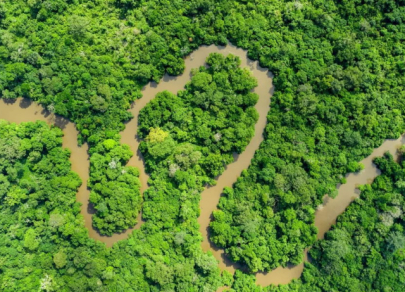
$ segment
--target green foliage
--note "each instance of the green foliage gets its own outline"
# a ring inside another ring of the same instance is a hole
[[[140,147],[145,159],[145,163],[151,178],[148,183],[152,186],[144,193],[143,218],[161,228],[173,228],[179,224],[192,227],[198,215],[199,194],[206,183],[212,184],[214,177],[220,174],[228,163],[233,162],[232,151],[242,151],[253,135],[257,114],[253,107],[254,102],[245,102],[256,84],[256,80],[249,73],[239,68],[240,60],[232,55],[225,57],[219,54],[211,54],[207,59],[208,68],[202,67],[195,71],[190,82],[186,86],[185,90],[174,95],[166,91],[160,93],[148,104],[141,111],[139,117],[139,135],[145,138]],[[199,253],[196,257],[196,264],[202,272],[208,274],[215,270],[212,257]],[[187,230],[175,234],[173,241],[178,245],[183,245],[187,240]],[[237,128],[243,128],[246,136],[240,136],[237,132]],[[248,81],[242,82],[242,76],[246,77]],[[233,71],[227,71],[227,67],[231,67]]]
[[[80,133],[80,142],[89,141],[92,164],[89,184],[97,208],[96,223],[106,233],[124,229],[132,224],[140,203],[136,170],[123,168],[130,155],[125,146],[104,141],[119,141],[117,134],[131,117],[127,111],[134,100],[140,97],[140,88],[150,80],[159,81],[164,73],[180,74],[184,67],[184,57],[203,44],[225,44],[228,39],[237,46],[248,50],[248,56],[273,72],[275,91],[263,142],[247,170],[232,189],[227,189],[214,216],[212,240],[227,250],[234,260],[246,263],[253,272],[302,261],[302,250],[315,242],[314,210],[325,194],[333,194],[336,183],[341,182],[345,173],[362,169],[358,162],[386,138],[396,137],[403,132],[404,92],[404,1],[229,1],[188,1],[120,0],[114,1],[8,0],[0,2],[0,89],[2,98],[11,99],[21,96],[36,100],[49,109],[74,121]],[[238,61],[234,58],[210,57],[209,68],[198,69],[186,90],[175,95],[162,92],[140,116],[140,135],[146,138],[151,128],[159,127],[168,133],[168,151],[146,142],[141,146],[151,175],[151,188],[145,193],[144,216],[148,222],[128,240],[117,244],[108,256],[114,261],[102,262],[109,252],[85,237],[74,198],[79,179],[69,171],[68,152],[59,150],[61,133],[57,129],[43,130],[36,124],[26,124],[25,141],[12,133],[0,137],[0,178],[2,259],[1,290],[12,291],[37,291],[40,285],[47,291],[87,291],[96,290],[136,291],[175,290],[180,291],[215,290],[219,283],[217,271],[206,273],[205,263],[194,250],[199,250],[199,237],[195,218],[198,213],[198,192],[232,160],[232,151],[242,152],[250,138],[257,115],[252,108],[258,98],[248,91],[257,83],[243,70],[237,69]],[[371,289],[382,290],[401,281],[391,276],[391,267],[386,265],[386,270],[379,270],[384,280],[375,284]],[[402,241],[401,230],[392,230],[387,236],[391,241],[387,248],[393,252]],[[62,249],[67,256],[67,265],[54,271],[54,256]],[[343,289],[362,289],[363,282],[341,280]],[[341,260],[354,252],[343,247],[336,255]],[[122,175],[108,166],[112,161],[128,172]],[[120,206],[119,199],[138,208],[127,214],[126,206]],[[379,208],[389,207],[389,197],[382,196]],[[38,142],[28,138],[37,130],[43,134]],[[119,220],[106,219],[106,211],[116,214]],[[248,291],[254,291],[251,278],[245,279]],[[168,280],[158,275],[157,271],[167,271]],[[391,223],[392,215],[383,215],[384,222]],[[29,201],[29,211],[19,211]],[[405,180],[398,180],[398,189],[402,188]],[[35,224],[20,221],[35,219]],[[381,187],[390,183],[380,180]]]
[[[235,4],[224,18],[224,25],[228,38],[239,47],[247,49],[249,58],[257,59],[274,74],[275,91],[273,96],[263,143],[255,155],[249,168],[235,185],[233,191],[226,191],[217,207],[223,212],[216,212],[211,227],[211,240],[226,251],[233,260],[247,264],[251,271],[270,270],[280,265],[301,263],[304,248],[312,245],[316,239],[316,229],[313,224],[315,208],[320,204],[325,193],[333,196],[336,184],[343,182],[345,173],[358,171],[363,168],[358,162],[365,157],[386,138],[397,138],[405,129],[403,121],[404,105],[404,76],[400,68],[404,58],[403,25],[396,16],[404,11],[404,1],[376,1],[372,2],[324,1],[295,2],[279,1],[246,2]]]
[[[222,283],[215,258],[202,252],[200,246],[200,238],[196,236],[198,197],[194,192],[188,196],[183,193],[184,208],[190,208],[183,221],[175,217],[171,219],[172,228],[157,228],[160,222],[152,219],[145,223],[143,229],[135,231],[129,239],[121,241],[111,249],[107,249],[104,244],[89,239],[80,211],[80,207],[76,200],[76,193],[81,182],[78,176],[70,170],[69,156],[70,152],[61,148],[62,131],[55,127],[49,128],[44,122],[12,124],[0,120],[0,214],[0,239],[1,245],[0,252],[1,262],[0,285],[2,291],[113,291],[119,289],[123,291],[157,291],[171,289],[177,291],[199,291],[203,289],[214,290]],[[112,191],[118,192],[129,186],[136,186],[133,193],[139,195],[138,172],[133,168],[122,168],[119,172],[114,172],[121,162],[126,161],[132,154],[129,149],[111,138],[98,145],[91,157],[92,173],[97,176],[89,178],[94,192],[101,196],[105,193],[95,185],[100,184],[103,188],[111,186]],[[113,195],[103,200],[111,207],[113,200],[132,198],[124,194],[117,198]],[[113,210],[115,216],[122,216],[123,220],[131,219],[130,214],[119,212],[128,210]],[[119,159],[113,172],[108,166],[112,157]],[[165,205],[173,208],[175,200],[166,200]],[[105,218],[100,216],[106,230],[108,225]],[[16,198],[10,205],[8,197]],[[156,209],[156,213],[161,216],[165,214]],[[129,205],[130,200],[119,205]],[[154,188],[158,187],[161,182],[157,181]],[[128,172],[122,174],[122,169]],[[117,174],[118,178],[111,180]]]
[[[0,251],[2,262],[2,272],[0,276],[1,291],[37,291],[40,286],[46,291],[61,291],[57,287],[69,287],[68,283],[83,276],[83,272],[77,270],[73,267],[72,254],[78,246],[82,246],[84,253],[88,255],[94,254],[93,249],[103,246],[88,239],[88,233],[84,226],[79,206],[75,201],[75,196],[78,188],[81,184],[80,178],[70,170],[69,151],[61,148],[62,140],[62,131],[55,127],[49,128],[44,122],[13,124],[0,120],[0,197],[1,201],[0,208],[1,217],[0,224],[1,231],[0,238],[1,246]],[[89,289],[89,283],[83,281],[81,289]],[[66,273],[66,269],[71,272]]]
[[[90,196],[90,201],[94,206],[96,213],[93,217],[93,226],[102,234],[111,235],[115,232],[121,232],[134,226],[137,222],[137,217],[140,210],[142,200],[140,192],[139,172],[136,168],[129,166],[124,166],[133,154],[128,145],[121,145],[113,139],[107,139],[92,149],[92,154],[90,160],[90,177],[88,185],[92,190]]]
[[[204,166],[211,174],[215,176],[222,172],[223,158],[214,156],[221,153],[242,152],[254,134],[254,125],[259,117],[254,107],[258,98],[256,94],[250,92],[257,84],[255,78],[251,76],[249,72],[238,67],[240,63],[239,58],[231,55],[224,57],[220,54],[215,53],[210,55],[207,59],[208,68],[202,67],[194,71],[191,81],[186,85],[186,89],[176,96],[168,92],[159,93],[141,112],[139,116],[139,133],[142,138],[149,135],[146,140],[149,153],[157,158],[158,154],[151,154],[156,151],[154,146],[166,151],[158,151],[162,157],[170,154],[174,145],[171,138],[180,143],[188,142],[200,146],[202,155],[207,157]],[[162,143],[154,143],[157,130],[170,133],[170,137]]]
[[[171,136],[169,136],[169,133],[164,131],[159,128],[151,128],[149,133],[145,140],[146,141],[146,145],[148,152],[152,157],[156,159],[160,158],[164,158],[172,153],[175,147],[175,142]]]
[[[53,260],[57,268],[63,268],[67,263],[67,256],[61,249],[59,252],[54,255]]]
[[[270,292],[311,291],[402,291],[405,286],[405,273],[403,269],[405,250],[405,221],[403,216],[405,209],[405,194],[403,189],[397,187],[398,182],[405,180],[405,163],[403,159],[399,165],[393,159],[391,155],[387,153],[384,157],[376,158],[374,162],[382,172],[371,185],[365,185],[361,187],[361,196],[352,203],[343,214],[339,216],[335,225],[326,234],[324,239],[316,242],[310,251],[311,263],[306,263],[302,277],[290,284],[277,287],[273,286],[262,288],[254,285],[254,277],[238,271],[235,275],[235,281],[232,287],[235,291],[266,291]]]

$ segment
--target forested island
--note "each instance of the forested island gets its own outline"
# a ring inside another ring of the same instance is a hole
[[[224,286],[233,291],[405,291],[405,173],[402,147],[397,161],[388,153],[374,161],[381,173],[374,181],[360,187],[360,197],[354,200],[323,239],[317,240],[315,215],[325,196],[337,197],[337,184],[345,184],[345,174],[362,171],[361,161],[386,139],[396,139],[404,132],[405,4],[404,0],[346,1],[193,0],[189,1],[115,0],[4,0],[0,4],[0,97],[7,105],[22,97],[39,103],[47,114],[56,114],[73,122],[78,130],[78,143],[89,147],[89,180],[84,182],[71,168],[71,150],[62,147],[63,128],[38,121],[17,124],[1,119],[6,107],[0,107],[0,291],[214,291]],[[193,58],[193,53],[202,45],[225,45],[229,42],[247,51],[247,57],[273,73],[274,93],[259,97],[254,91],[259,83],[248,68],[242,68],[240,58],[224,51],[208,55],[204,66],[193,68],[186,86],[178,92],[161,91],[139,112],[137,130],[131,134],[140,141],[139,150],[122,143],[120,134],[134,117],[130,111],[142,96],[142,88],[148,83],[179,75],[185,70],[184,58]],[[259,115],[255,107],[260,97],[272,100],[262,141],[250,164],[233,185],[225,188],[207,229],[211,243],[225,252],[227,259],[241,266],[234,274],[221,270],[215,257],[201,248],[202,237],[199,222],[201,191],[215,185],[226,168],[242,154],[254,136]],[[306,263],[301,277],[285,285],[263,287],[256,284],[255,273],[302,263],[308,247],[310,262]],[[137,226],[125,239],[116,242],[111,248],[89,236],[76,194],[82,184],[88,186],[93,228],[102,236],[112,236]],[[149,176],[147,190],[141,191],[140,169],[126,164],[135,155],[140,155]]]

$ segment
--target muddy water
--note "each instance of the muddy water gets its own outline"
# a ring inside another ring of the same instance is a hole
[[[204,65],[205,58],[212,52],[227,54],[231,53],[240,57],[242,61],[242,67],[247,67],[258,80],[258,86],[255,91],[260,97],[256,108],[259,113],[259,120],[255,127],[255,135],[243,153],[235,156],[235,161],[227,167],[224,173],[218,178],[217,185],[204,190],[200,204],[201,211],[199,219],[200,231],[203,236],[202,248],[206,251],[211,251],[218,260],[220,268],[232,272],[243,267],[230,261],[221,250],[212,245],[208,239],[208,226],[211,220],[212,211],[216,209],[223,188],[227,186],[231,187],[242,171],[248,167],[253,156],[263,139],[262,134],[266,124],[266,115],[269,109],[271,95],[273,91],[271,77],[271,73],[246,57],[246,52],[229,45],[225,47],[207,46],[202,47],[185,59],[186,69],[183,75],[175,77],[165,76],[159,84],[153,83],[148,84],[142,91],[143,97],[135,102],[130,110],[135,117],[127,124],[125,129],[121,134],[121,142],[130,145],[135,154],[127,164],[140,168],[141,191],[143,192],[147,187],[148,176],[145,171],[141,154],[137,151],[139,142],[136,136],[139,111],[159,92],[166,90],[175,93],[183,88],[190,79],[190,69]],[[63,147],[69,148],[72,152],[71,159],[72,169],[79,174],[83,182],[77,194],[77,200],[82,203],[81,212],[84,216],[85,224],[89,231],[90,237],[105,242],[108,247],[119,240],[127,238],[128,234],[142,225],[141,215],[138,219],[140,221],[134,228],[110,237],[101,236],[92,227],[91,221],[92,211],[88,204],[89,192],[86,187],[89,173],[89,163],[87,151],[87,145],[77,147],[77,131],[72,123],[63,118],[49,113],[40,106],[25,99],[19,99],[12,103],[8,103],[0,98],[0,118],[16,123],[39,120],[58,126],[64,130]],[[319,228],[318,238],[323,238],[324,234],[331,226],[352,200],[358,196],[357,185],[368,183],[378,175],[378,171],[372,163],[372,159],[377,156],[381,156],[384,152],[389,151],[394,154],[397,148],[405,141],[405,137],[395,140],[387,140],[368,157],[362,161],[365,167],[360,173],[347,175],[347,184],[339,186],[339,193],[336,199],[325,198],[324,204],[318,208],[315,219],[315,225]],[[303,264],[297,266],[285,268],[278,268],[268,273],[256,273],[257,284],[264,286],[272,284],[288,284],[292,279],[299,278],[303,269]]]
[[[319,206],[315,218],[315,224],[318,229],[318,239],[323,239],[325,234],[336,221],[336,217],[342,213],[350,203],[352,201],[359,196],[359,191],[355,186],[371,183],[374,179],[374,178],[380,174],[380,170],[376,168],[372,161],[376,157],[381,157],[384,153],[388,151],[395,157],[397,157],[397,150],[401,145],[405,144],[405,135],[395,140],[387,140],[379,147],[374,150],[372,154],[361,161],[365,168],[358,173],[351,173],[345,176],[347,181],[345,184],[338,186],[338,196],[334,199],[325,196],[323,205]]]

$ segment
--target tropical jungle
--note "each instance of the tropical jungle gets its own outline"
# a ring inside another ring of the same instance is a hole
[[[231,291],[405,291],[405,147],[398,147],[373,160],[380,174],[372,181],[356,186],[358,195],[346,201],[348,206],[335,220],[329,231],[320,239],[315,221],[328,197],[331,204],[342,195],[338,187],[347,183],[347,173],[361,174],[369,170],[362,162],[388,139],[398,139],[405,131],[405,0],[292,0],[139,0],[0,0],[0,291],[219,291],[223,289]],[[72,170],[73,149],[63,147],[64,127],[36,120],[14,123],[5,118],[10,106],[20,106],[17,116],[24,116],[23,99],[41,105],[41,115],[60,117],[76,125],[78,147],[88,147],[88,180]],[[241,158],[258,136],[262,139],[247,167],[236,177],[234,182],[211,196],[219,199],[206,226],[201,226],[199,219],[204,197]],[[302,265],[306,249],[308,253],[301,276],[279,285],[271,271]],[[186,69],[188,81],[180,91],[164,90],[147,97],[144,88],[181,79]],[[212,45],[219,49],[204,58],[202,67],[186,68],[200,48]],[[75,197],[83,185],[90,196],[84,206]],[[121,142],[123,131],[129,131],[139,147]],[[242,58],[226,51],[230,45],[245,50],[246,57]],[[254,71],[267,71],[273,78],[257,79]],[[91,227],[85,224],[83,208],[91,214]],[[104,242],[119,234],[126,235],[109,246]],[[261,117],[267,119],[260,134],[255,134]],[[259,274],[269,279],[265,286],[258,283]],[[142,108],[136,108],[145,97],[151,100]],[[273,90],[265,93],[259,90],[264,83]],[[139,156],[139,165],[133,166],[128,162]],[[211,243],[208,251],[201,245],[205,239]],[[271,105],[269,109],[260,106],[263,99]],[[91,237],[90,227],[101,239]],[[237,268],[221,269],[221,263]],[[139,109],[139,115],[132,115],[132,109]],[[224,258],[215,255],[218,250],[223,252]],[[137,129],[129,127],[136,119]],[[251,68],[243,65],[248,58]],[[207,229],[207,239],[201,231]]]

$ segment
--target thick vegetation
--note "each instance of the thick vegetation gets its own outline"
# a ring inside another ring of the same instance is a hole
[[[171,163],[169,168],[185,170],[200,160],[200,168],[209,176],[214,177],[220,174],[224,169],[225,164],[233,160],[232,152],[241,153],[254,135],[254,125],[259,117],[254,106],[258,99],[257,94],[250,92],[258,83],[248,70],[239,68],[240,59],[232,55],[226,57],[216,53],[210,55],[207,59],[208,68],[202,67],[193,71],[193,75],[185,90],[179,92],[176,96],[168,92],[162,92],[141,111],[139,118],[139,136],[147,140],[141,147],[148,153],[147,160],[148,164],[157,162],[173,153],[174,157],[170,158]],[[181,145],[182,150],[176,149],[175,144]],[[198,149],[198,154],[193,152],[193,148]]]
[[[151,79],[157,81],[166,73],[176,75],[184,69],[183,57],[202,44],[225,44],[228,40],[248,50],[249,56],[274,73],[275,92],[263,142],[251,165],[232,189],[227,189],[212,222],[212,240],[227,251],[234,260],[246,263],[252,271],[269,270],[277,266],[301,262],[304,247],[314,244],[316,231],[313,225],[314,211],[324,194],[334,195],[336,182],[344,181],[343,174],[360,169],[358,162],[386,138],[396,137],[403,132],[405,52],[405,2],[401,0],[352,1],[314,0],[307,1],[199,0],[186,1],[122,0],[111,1],[95,0],[7,0],[0,2],[0,89],[2,98],[28,97],[42,103],[47,109],[72,119],[80,132],[80,142],[89,142],[92,165],[89,184],[97,211],[94,222],[101,232],[108,234],[125,229],[133,224],[141,200],[138,191],[137,170],[122,168],[129,156],[127,147],[119,145],[118,133],[131,116],[127,111],[132,101],[140,97],[139,88]],[[242,130],[237,123],[220,125],[201,123],[201,130],[194,128],[200,116],[211,118],[217,109],[220,119],[231,118],[241,110],[227,104],[216,106],[217,97],[208,83],[199,88],[191,85],[177,96],[162,92],[157,105],[193,111],[184,114],[185,122],[174,116],[166,118],[151,116],[158,111],[150,106],[151,121],[144,117],[141,133],[146,139],[142,147],[152,179],[151,188],[145,195],[145,226],[128,240],[119,243],[110,252],[86,239],[82,245],[85,263],[54,270],[49,259],[50,245],[39,245],[37,250],[22,253],[23,238],[14,241],[8,237],[8,227],[36,236],[25,230],[17,213],[11,211],[1,218],[9,223],[1,236],[12,242],[8,260],[19,259],[1,270],[3,291],[20,291],[37,289],[39,282],[32,283],[23,276],[50,271],[44,279],[55,276],[63,289],[80,291],[109,289],[131,291],[175,290],[180,291],[214,290],[220,283],[213,258],[201,252],[195,217],[198,213],[198,193],[205,182],[213,183],[212,177],[221,172],[233,150],[241,151],[251,134]],[[71,237],[56,236],[53,248],[61,249],[76,244],[72,238],[82,232],[74,232]],[[108,256],[114,258],[105,277],[103,259]],[[18,175],[2,171],[14,188],[19,184],[12,179]],[[70,264],[79,245],[65,253]],[[236,104],[249,117],[246,104],[235,99]],[[72,202],[61,205],[76,215]],[[32,206],[32,212],[42,214],[45,210]],[[211,72],[198,72],[202,81]],[[122,189],[122,197],[110,189]],[[191,94],[201,99],[190,100]],[[221,87],[227,84],[215,81]],[[112,170],[110,164],[119,166]]]
[[[97,248],[103,248],[102,245],[88,240],[87,231],[84,227],[83,220],[80,215],[80,205],[76,201],[76,192],[81,183],[80,177],[70,170],[70,164],[68,160],[70,153],[67,149],[61,150],[62,132],[59,128],[50,128],[43,122],[20,124],[22,125],[10,124],[0,119],[0,213],[1,245],[0,252],[2,260],[0,276],[0,286],[2,291],[37,291],[40,286],[46,291],[58,291],[68,279],[74,280],[67,286],[74,289],[75,283],[74,279],[79,277],[78,271],[84,270],[86,265],[89,273],[101,274],[106,267],[105,261],[100,259],[101,263],[100,269],[93,272],[90,262],[99,259],[92,256]],[[58,268],[62,272],[56,280]]]
[[[139,135],[146,138],[139,147],[144,154],[145,162],[151,177],[149,183],[151,187],[146,191],[144,196],[143,217],[160,228],[173,228],[176,233],[174,241],[182,243],[189,233],[196,233],[197,219],[199,212],[199,194],[207,183],[211,185],[215,183],[214,177],[222,173],[226,164],[233,161],[232,152],[236,151],[241,152],[248,143],[254,132],[254,125],[257,120],[257,112],[252,106],[257,102],[257,96],[249,91],[256,86],[256,81],[248,71],[237,68],[241,60],[231,55],[224,57],[219,54],[211,54],[207,60],[208,68],[202,67],[195,71],[190,83],[186,84],[186,89],[175,95],[168,92],[162,92],[141,111],[139,117]]]
[[[386,154],[383,158],[375,158],[376,165],[382,172],[371,185],[365,185],[361,187],[361,196],[353,202],[343,214],[338,217],[337,222],[326,235],[324,240],[317,241],[310,251],[311,263],[306,263],[302,277],[298,280],[288,285],[277,287],[272,286],[264,288],[256,286],[254,282],[254,277],[237,272],[233,287],[233,291],[252,291],[283,292],[294,291],[305,292],[338,291],[350,291],[354,292],[367,291],[373,292],[382,291],[403,291],[405,286],[405,273],[404,268],[405,258],[405,162],[396,163],[390,154]]]
[[[357,162],[367,155],[386,138],[396,138],[403,132],[404,94],[404,26],[400,15],[404,15],[404,1],[353,2],[313,1],[309,3],[291,2],[282,5],[274,2],[254,5],[250,3],[227,17],[225,22],[230,31],[229,38],[239,46],[249,49],[249,55],[271,70],[275,74],[274,83],[276,88],[268,118],[265,139],[247,171],[240,178],[232,190],[227,188],[211,225],[213,242],[224,248],[233,260],[246,263],[251,271],[268,270],[290,262],[296,264],[302,261],[303,248],[313,244],[316,238],[316,229],[313,225],[315,209],[325,194],[334,196],[337,182],[344,182],[343,174],[357,170],[361,167]],[[270,14],[270,18],[261,17],[262,12]]]
[[[198,194],[177,193],[183,197],[184,209],[184,218],[188,218],[187,207],[194,209],[194,216],[188,222],[183,220],[171,228],[158,228],[158,223],[145,223],[145,230],[135,232],[131,238],[121,242],[110,250],[102,243],[89,239],[75,194],[81,183],[80,178],[70,170],[69,151],[61,149],[62,131],[57,128],[49,128],[44,122],[26,123],[18,125],[0,121],[0,230],[1,254],[0,279],[0,291],[161,291],[173,289],[177,291],[214,291],[221,283],[216,261],[212,256],[202,253],[196,225],[196,215],[198,208]],[[174,211],[179,200],[174,198],[164,203]],[[156,209],[158,216],[168,218],[166,213]]]
[[[111,235],[115,232],[119,232],[134,226],[137,222],[137,217],[141,206],[141,202],[139,172],[136,168],[129,166],[124,166],[133,154],[128,145],[121,145],[113,139],[107,139],[92,149],[93,154],[90,160],[90,175],[89,186],[92,190],[90,196],[90,200],[97,212],[93,217],[93,226],[96,227],[101,234]]]
[[[146,136],[141,148],[145,155],[145,161],[151,173],[150,186],[144,195],[143,215],[146,221],[141,230],[136,230],[130,239],[119,242],[110,252],[101,244],[89,239],[79,212],[80,208],[75,201],[75,192],[80,184],[77,176],[69,171],[68,151],[60,151],[61,131],[57,128],[48,129],[44,123],[29,123],[19,126],[3,122],[0,157],[4,171],[3,179],[4,183],[3,214],[14,214],[10,217],[5,216],[1,227],[5,244],[4,256],[25,247],[18,257],[6,262],[3,269],[9,272],[0,281],[7,291],[32,291],[36,287],[49,291],[111,291],[117,287],[124,291],[158,291],[172,289],[179,291],[213,291],[222,284],[216,260],[212,255],[203,253],[201,249],[197,222],[200,194],[206,184],[215,184],[214,178],[222,172],[226,163],[232,161],[232,151],[242,152],[252,136],[257,113],[253,107],[258,97],[250,92],[256,85],[256,81],[249,72],[238,68],[240,61],[237,57],[214,54],[207,59],[208,68],[202,67],[195,71],[190,83],[176,96],[164,91],[144,108],[140,116],[140,135]],[[122,167],[132,154],[128,147],[119,145],[114,139],[107,139],[92,148],[90,185],[92,189],[90,200],[94,203],[97,210],[94,225],[104,233],[111,234],[113,230],[122,230],[135,223],[139,201],[139,184],[137,170],[131,167]],[[47,173],[38,172],[36,180],[43,182],[46,178],[51,183],[43,184],[52,196],[35,203],[29,202],[38,196],[29,194],[36,190],[21,178],[33,176],[27,170],[36,171],[36,166],[25,166],[25,160],[31,161],[30,156],[35,156]],[[28,227],[18,227],[27,218],[16,208],[15,204],[35,217],[25,223]],[[27,269],[27,275],[21,278],[18,274],[20,270],[12,267],[16,260]],[[192,97],[199,94],[207,96],[213,102],[202,103]],[[178,114],[180,118],[174,124],[167,114]],[[116,206],[127,211],[122,216],[114,211]],[[21,237],[11,237],[9,230],[15,230]],[[64,184],[70,186],[69,192],[63,195]],[[31,253],[35,256],[28,262],[19,258],[29,257]],[[38,257],[43,257],[48,260],[45,265],[37,264],[42,261]],[[166,112],[161,110],[159,104],[167,104]],[[77,179],[63,177],[64,172]],[[20,190],[20,185],[27,185],[27,189]],[[205,128],[205,132],[195,130],[199,127]],[[24,281],[29,281],[31,285],[24,287]],[[155,119],[147,120],[148,114]],[[38,140],[44,144],[33,144]],[[30,273],[35,268],[35,274]]]

